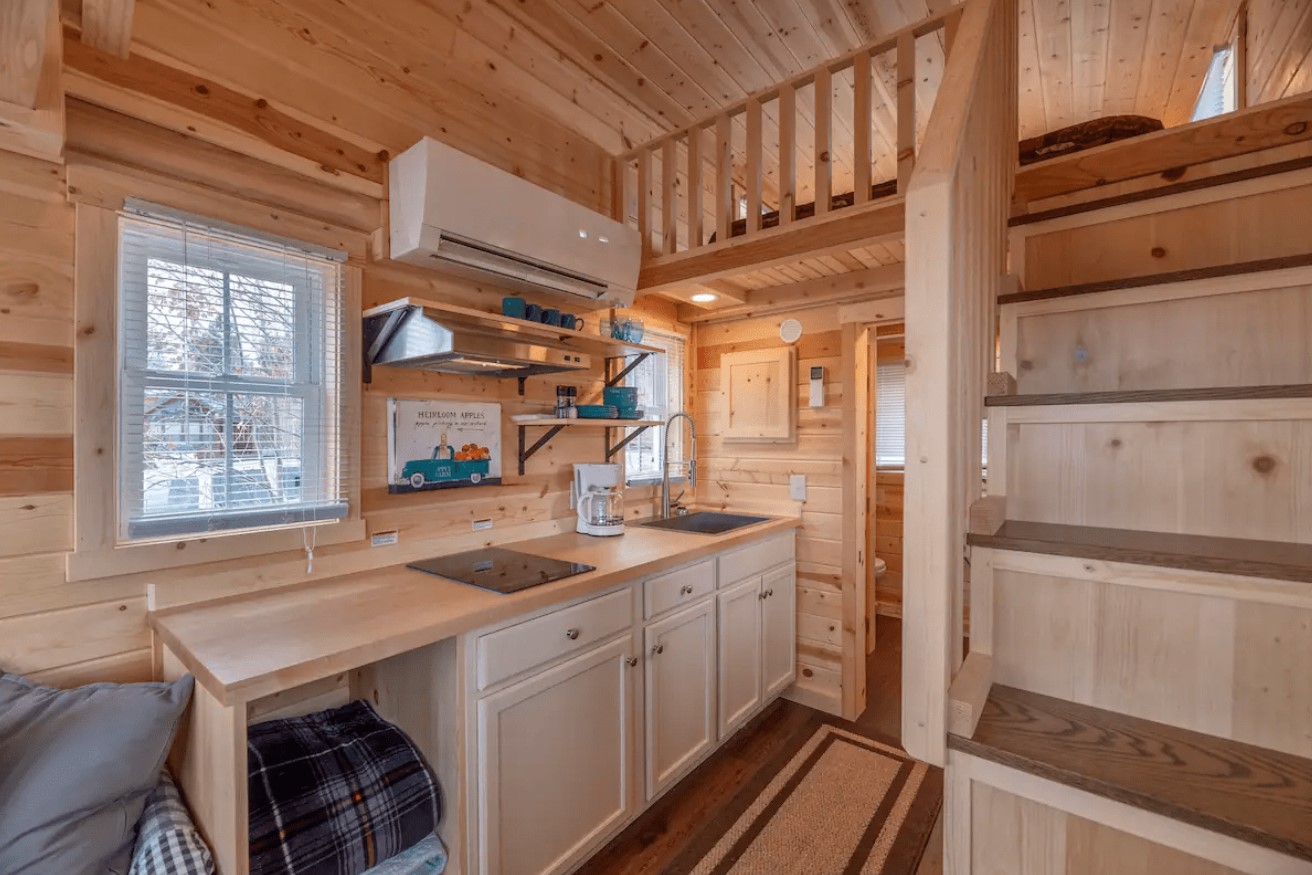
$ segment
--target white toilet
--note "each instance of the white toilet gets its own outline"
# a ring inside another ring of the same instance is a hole
[[[877,581],[882,579],[885,575],[887,566],[885,560],[875,556],[874,562],[875,578]]]

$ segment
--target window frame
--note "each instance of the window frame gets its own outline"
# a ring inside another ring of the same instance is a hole
[[[119,219],[123,201],[107,203],[76,202],[76,255],[74,267],[75,362],[74,379],[74,461],[76,473],[72,500],[75,524],[73,550],[66,555],[66,579],[81,581],[303,549],[308,530],[300,526],[207,532],[124,542],[120,536],[119,403],[122,374],[120,368]],[[350,259],[342,267],[341,313],[343,318],[340,413],[340,465],[347,478],[346,514],[341,520],[324,522],[314,528],[312,541],[317,547],[363,540],[367,533],[360,506],[360,419],[361,399],[360,332],[351,330],[360,319],[362,272]],[[196,219],[219,229],[229,228],[251,236],[277,239],[280,235],[218,219]]]
[[[688,359],[691,344],[689,336],[676,330],[661,328],[651,330],[665,338],[653,338],[650,332],[644,341],[650,345],[664,346],[660,342],[652,343],[654,339],[663,340],[667,338],[677,341],[682,347],[680,358],[682,366],[678,381],[682,403],[679,410],[670,410],[667,401],[664,417],[668,421],[669,417],[681,411],[689,412],[688,399],[690,392]],[[659,426],[653,426],[648,430],[654,440],[661,441],[657,455],[660,460],[659,471],[639,476],[630,476],[629,450],[637,449],[641,436],[625,448],[623,459],[626,487],[633,488],[660,485],[663,481],[664,457],[665,449],[663,445],[664,429]],[[664,361],[666,370],[666,399],[671,382],[669,374],[670,360],[667,352],[652,355],[639,367],[658,361]],[[679,431],[675,451],[681,453],[684,442],[682,429]],[[671,483],[686,483],[686,476],[671,476]],[[632,385],[627,376],[623,385]],[[636,373],[636,367],[629,377]]]

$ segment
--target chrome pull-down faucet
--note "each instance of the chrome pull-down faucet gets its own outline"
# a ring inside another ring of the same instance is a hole
[[[669,437],[671,426],[676,420],[683,418],[688,420],[691,438],[690,453],[686,462],[688,469],[688,477],[685,492],[690,490],[695,496],[696,480],[696,430],[694,418],[688,412],[680,412],[671,416],[664,425],[663,436],[662,519],[669,519],[671,515],[670,477],[671,465],[669,454]]]

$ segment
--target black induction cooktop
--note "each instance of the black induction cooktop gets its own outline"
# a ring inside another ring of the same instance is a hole
[[[538,556],[500,548],[487,548],[410,563],[407,567],[502,594],[506,594],[596,570],[593,566]]]

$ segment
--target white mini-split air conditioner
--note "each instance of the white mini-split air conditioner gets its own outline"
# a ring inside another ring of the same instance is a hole
[[[390,161],[390,258],[432,269],[445,270],[495,283],[498,288],[529,293],[544,291],[586,298],[599,306],[628,306],[633,302],[641,257],[639,233],[634,229],[431,138],[426,138]]]

